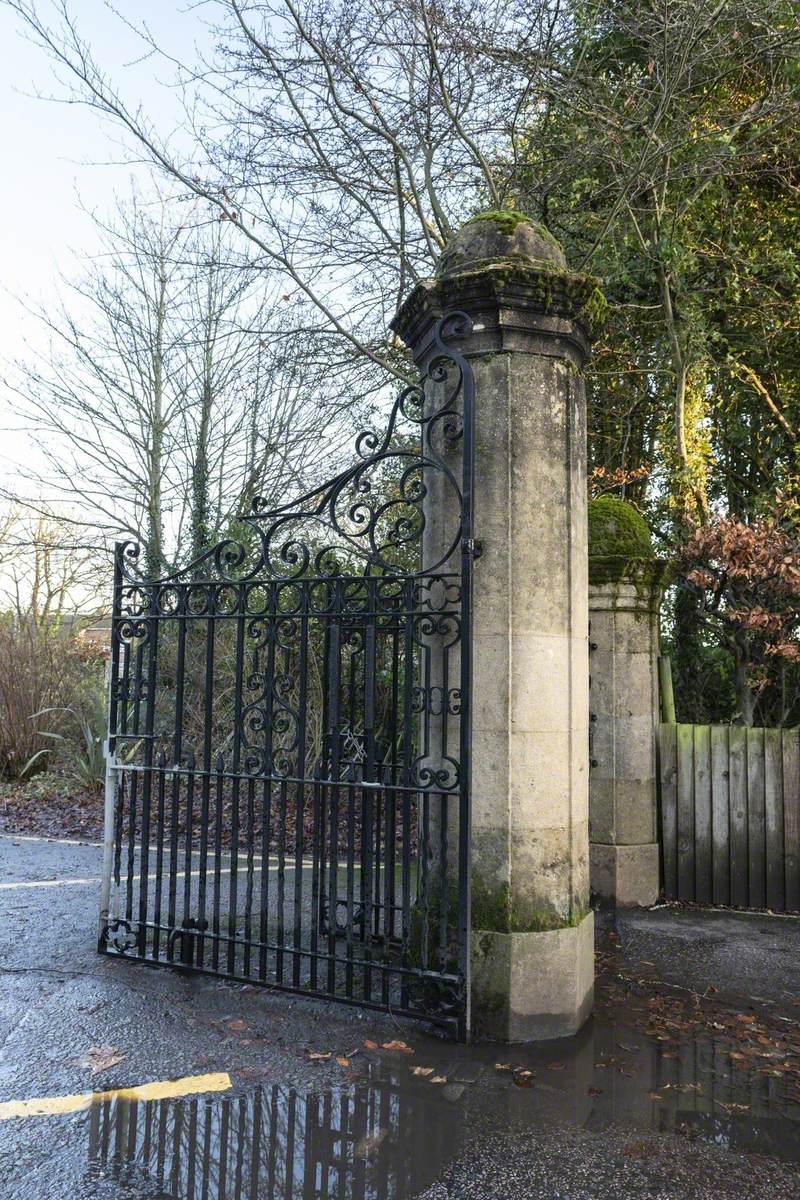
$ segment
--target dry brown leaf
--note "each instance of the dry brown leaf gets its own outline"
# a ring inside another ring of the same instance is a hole
[[[329,1060],[332,1056],[331,1052],[317,1052],[309,1051],[308,1056],[310,1061],[320,1061]]]
[[[79,1061],[79,1066],[91,1070],[92,1075],[96,1075],[107,1070],[123,1061],[128,1056],[119,1050],[109,1046],[91,1047],[86,1054]]]
[[[443,1076],[432,1076],[429,1081],[432,1084],[447,1084],[447,1079]]]
[[[495,1069],[499,1071],[505,1071],[512,1070],[512,1063],[499,1063],[495,1063]]]
[[[382,1049],[410,1054],[415,1053],[414,1049],[404,1042],[399,1040],[394,1040],[382,1044]]]
[[[433,1074],[434,1069],[433,1067],[417,1066],[412,1066],[410,1069],[411,1073],[415,1076],[427,1077]]]
[[[349,1067],[350,1063],[349,1058],[342,1056],[337,1056],[336,1061],[339,1066],[343,1068]]]
[[[376,1042],[369,1039],[365,1039],[363,1044],[366,1049],[371,1050],[375,1050],[379,1049],[379,1044]]]

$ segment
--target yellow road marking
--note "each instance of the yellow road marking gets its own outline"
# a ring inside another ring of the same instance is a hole
[[[135,1101],[146,1101],[177,1098],[198,1093],[227,1091],[233,1086],[228,1073],[213,1073],[204,1075],[190,1076],[175,1080],[158,1081],[133,1087],[63,1096],[11,1101],[0,1103],[0,1120],[38,1116],[61,1115],[85,1110],[98,1103],[112,1100]]]

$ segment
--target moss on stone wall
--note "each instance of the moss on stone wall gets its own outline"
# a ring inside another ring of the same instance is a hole
[[[472,879],[471,922],[473,930],[506,933],[539,932],[577,926],[585,918],[587,910],[575,910],[567,919],[552,910],[540,910],[532,903],[513,902],[508,884],[491,887],[475,872]]]

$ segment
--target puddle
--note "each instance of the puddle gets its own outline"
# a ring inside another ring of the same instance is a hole
[[[455,1047],[427,1040],[413,1057],[377,1051],[355,1057],[359,1076],[337,1091],[305,1092],[267,1084],[231,1094],[146,1103],[104,1102],[89,1112],[85,1195],[185,1198],[191,1200],[409,1200],[428,1188],[452,1159],[486,1133],[579,1127],[596,1132],[610,1127],[681,1134],[732,1149],[800,1162],[800,1102],[781,1070],[741,1064],[742,1054],[714,1036],[659,1040],[631,1026],[595,1019],[576,1040],[527,1048]],[[109,1193],[92,1189],[114,1185]]]
[[[259,1087],[247,1094],[151,1104],[105,1103],[92,1110],[89,1120],[89,1159],[95,1179],[105,1176],[116,1180],[120,1196],[212,1197],[216,1200],[275,1200],[279,1198],[334,1197],[350,1200],[391,1200],[415,1196],[429,1186],[460,1146],[462,1115],[456,1106],[399,1086],[389,1079],[375,1080],[337,1093],[303,1094],[279,1086]]]

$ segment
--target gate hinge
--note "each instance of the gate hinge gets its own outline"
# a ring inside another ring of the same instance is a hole
[[[469,554],[473,559],[477,559],[481,557],[483,553],[483,548],[482,543],[479,539],[469,538],[462,539],[462,550]]]

